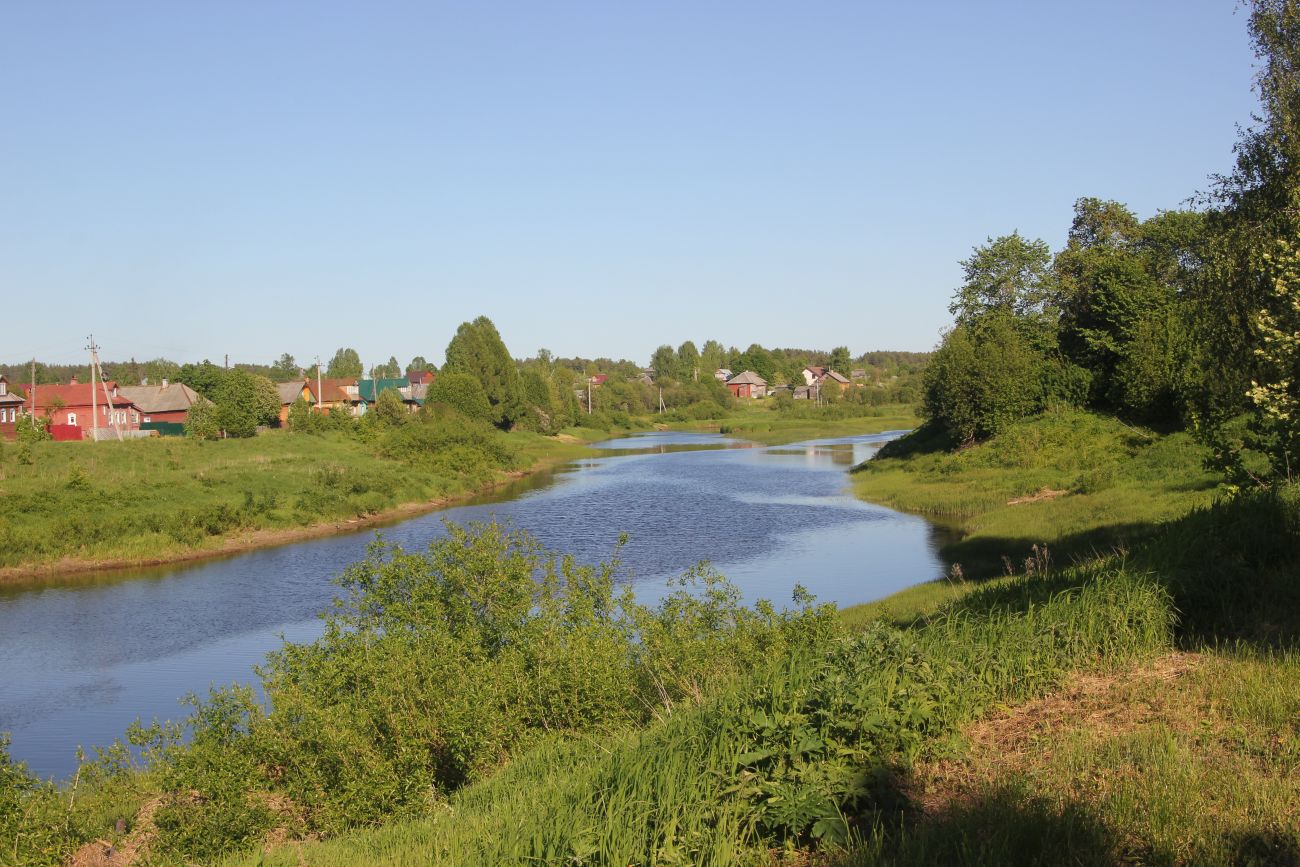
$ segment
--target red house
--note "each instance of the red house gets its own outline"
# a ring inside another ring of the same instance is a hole
[[[140,429],[141,414],[137,406],[120,393],[116,382],[111,381],[96,385],[90,383],[80,384],[75,379],[68,385],[37,385],[34,396],[34,411],[38,417],[49,417],[52,431],[56,439],[71,440],[90,438],[92,429],[98,430],[97,439],[112,438],[114,428],[124,431]]]
[[[727,387],[736,398],[758,398],[765,397],[767,392],[767,382],[760,376],[752,371],[744,371],[726,382]]]

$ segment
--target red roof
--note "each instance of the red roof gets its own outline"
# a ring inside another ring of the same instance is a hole
[[[35,410],[39,414],[50,408],[56,402],[66,408],[90,407],[94,404],[103,405],[105,401],[104,386],[95,387],[93,399],[91,394],[92,384],[87,383],[62,385],[46,385],[38,384],[35,389]],[[113,381],[105,383],[114,407],[127,408],[133,406],[133,402],[121,394],[113,396],[117,389],[117,383]]]
[[[608,375],[604,374],[597,374],[590,376],[588,381],[593,385],[600,385],[604,383],[608,380]]]
[[[408,371],[408,380],[413,384],[427,384],[432,383],[435,377],[433,373],[428,371]]]

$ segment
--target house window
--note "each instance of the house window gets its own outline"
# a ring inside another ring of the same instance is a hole
[[[138,424],[138,414],[132,410],[131,415],[131,424]]]
[[[7,393],[7,383],[3,381],[0,381],[0,396],[5,396]]]
[[[69,412],[67,415],[67,424],[71,426],[78,426],[77,417],[75,413]]]
[[[149,416],[145,416],[144,418],[144,422],[146,423],[150,423],[151,421],[151,417]]]

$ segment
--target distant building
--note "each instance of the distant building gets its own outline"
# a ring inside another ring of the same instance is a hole
[[[7,377],[0,373],[0,438],[11,440],[16,438],[16,426],[19,418],[23,413],[25,399],[21,396],[10,391]]]
[[[767,386],[767,381],[753,371],[745,371],[733,377],[726,382],[727,387],[736,398],[760,398],[766,396]]]
[[[733,374],[730,369],[722,368],[718,368],[713,375],[715,379],[721,382],[725,382],[732,378]]]
[[[279,414],[279,426],[287,425],[290,408],[300,399],[304,400],[310,405],[314,405],[316,401],[312,389],[308,387],[308,383],[305,379],[291,382],[277,383],[277,389],[281,406]]]
[[[187,420],[190,407],[205,400],[190,388],[182,383],[170,383],[164,378],[161,385],[121,386],[118,391],[136,406],[141,414],[143,423],[157,423],[162,422],[184,424]]]
[[[137,431],[142,420],[140,410],[129,398],[121,394],[116,382],[90,383],[80,384],[74,379],[67,385],[38,385],[32,404],[36,416],[49,418],[54,439],[75,440],[87,438],[103,439],[112,437],[114,429],[124,431]]]

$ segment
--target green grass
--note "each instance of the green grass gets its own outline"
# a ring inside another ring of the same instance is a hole
[[[503,471],[523,469],[582,455],[582,445],[523,432],[490,435],[508,458],[504,463],[475,459],[457,467],[424,461],[419,454],[388,458],[378,442],[339,433],[305,435],[273,430],[254,438],[207,442],[179,438],[94,443],[35,443],[25,447],[7,445],[0,456],[0,569],[15,571],[60,563],[119,565],[163,560],[204,550],[217,551],[231,539],[259,531],[293,531],[316,524],[370,518],[404,504],[422,503],[469,492],[501,480]],[[577,432],[580,439],[594,439],[588,432]]]
[[[716,432],[769,445],[776,445],[815,439],[849,436],[895,430],[909,430],[921,423],[912,405],[897,405],[854,408],[855,415],[840,416],[832,406],[827,412],[819,414],[814,407],[800,407],[801,411],[793,414],[780,412],[772,400],[737,402],[737,406],[722,419],[671,423],[667,426],[673,429]]]
[[[958,538],[940,552],[947,561],[959,563],[966,577],[985,577],[1005,573],[1008,563],[1019,572],[1035,544],[1046,547],[1059,562],[1131,546],[1150,535],[1155,529],[1215,500],[1221,478],[1203,468],[1208,452],[1185,433],[1161,435],[1094,414],[1072,410],[1057,410],[1020,424],[985,443],[956,452],[943,451],[938,442],[926,442],[927,429],[884,450],[855,471],[854,488],[859,497],[930,518],[953,529]],[[1042,499],[1009,506],[1010,501],[1045,493]]]

